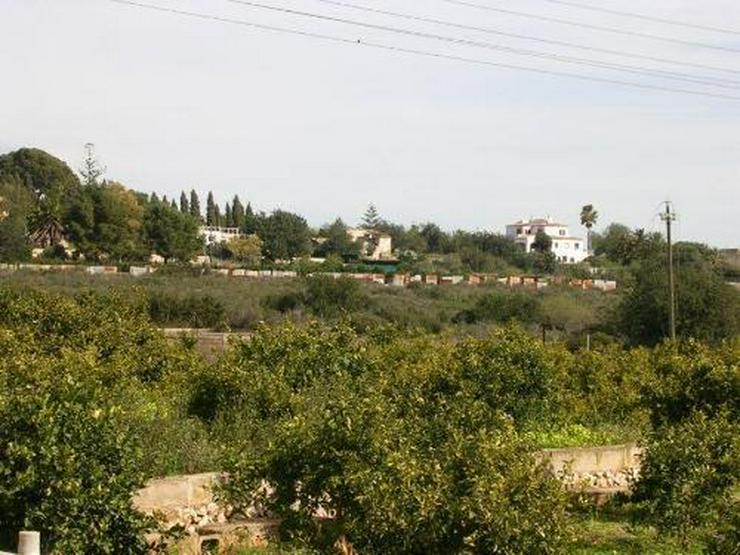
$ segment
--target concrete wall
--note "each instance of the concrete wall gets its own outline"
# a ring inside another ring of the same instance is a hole
[[[140,490],[135,495],[133,501],[135,507],[144,512],[148,513],[159,512],[164,513],[168,520],[178,520],[180,509],[197,507],[207,505],[213,502],[212,488],[219,477],[219,473],[204,473],[200,474],[172,476],[164,478],[151,480]]]
[[[182,509],[208,505],[213,502],[212,488],[220,475],[216,472],[202,474],[174,476],[149,481],[145,487],[138,492],[134,498],[135,506],[145,512],[159,511],[174,520],[180,517]],[[575,474],[618,473],[639,468],[640,449],[633,444],[586,448],[545,449],[539,452],[540,460],[548,460],[556,473],[563,473],[566,469]]]
[[[538,456],[549,461],[554,472],[559,473],[567,469],[571,472],[579,474],[605,472],[619,472],[639,467],[639,459],[641,451],[635,444],[585,448],[567,448],[542,450]]]

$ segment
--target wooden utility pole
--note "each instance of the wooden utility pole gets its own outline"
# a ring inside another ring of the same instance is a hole
[[[669,321],[670,337],[674,342],[676,339],[676,316],[675,287],[673,263],[672,235],[671,232],[672,223],[676,218],[675,212],[671,211],[671,202],[665,201],[665,212],[661,214],[661,218],[666,224],[666,232],[668,255],[669,294],[670,300]]]

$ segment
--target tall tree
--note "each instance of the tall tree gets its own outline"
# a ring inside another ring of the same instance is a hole
[[[676,269],[676,282],[677,298],[676,323],[678,336],[685,338],[691,337],[706,341],[713,341],[735,337],[740,333],[740,297],[732,287],[726,284],[716,264],[714,252],[706,247],[692,243],[677,243],[674,248],[674,255],[679,262]],[[620,308],[622,330],[629,341],[635,344],[656,344],[669,335],[668,317],[670,305],[667,272],[667,256],[659,249],[650,255],[642,257],[633,264],[633,282],[624,297]]]
[[[348,233],[348,228],[341,219],[337,218],[333,223],[323,228],[320,233],[323,240],[316,249],[316,255],[324,257],[334,254],[345,258],[356,258],[360,255],[361,245],[351,239]]]
[[[95,153],[95,147],[93,143],[87,143],[84,145],[85,151],[85,157],[82,168],[80,170],[83,185],[90,187],[98,185],[101,183],[101,179],[105,172],[105,168],[99,163]]]
[[[244,207],[239,198],[238,195],[235,195],[232,202],[232,212],[233,226],[241,229],[244,225],[245,219],[245,211]]]
[[[248,234],[260,234],[261,229],[260,225],[263,219],[255,215],[250,203],[248,203],[245,209],[244,220],[242,227],[243,233]]]
[[[179,206],[180,212],[185,213],[190,213],[188,198],[185,192],[183,191],[182,190],[180,197]]]
[[[310,253],[311,232],[304,218],[296,214],[276,209],[271,215],[265,218],[260,224],[260,237],[263,241],[263,254],[271,260],[285,260],[306,255]]]
[[[189,207],[190,215],[199,221],[203,221],[202,220],[200,201],[197,193],[193,188],[190,193],[190,205]]]
[[[225,204],[224,225],[227,227],[233,227],[233,220],[232,209],[228,201]]]
[[[33,204],[30,208],[28,223],[32,238],[42,247],[58,243],[66,234],[67,219],[71,203],[79,198],[81,188],[79,180],[72,170],[62,161],[39,149],[25,148],[0,156],[0,182],[10,178],[20,180],[33,195]]]
[[[142,242],[142,233],[144,209],[138,202],[135,194],[121,184],[114,182],[108,182],[93,189],[94,209],[94,225],[92,239],[95,249],[93,255],[105,255],[117,261],[133,260],[146,258],[147,253]]]
[[[374,230],[381,224],[381,219],[378,211],[375,205],[371,202],[363,215],[362,220],[362,228],[370,230]]]
[[[591,204],[583,205],[580,215],[581,224],[587,228],[587,250],[590,254],[592,251],[592,229],[598,219],[598,213]]]
[[[203,241],[198,232],[198,221],[188,214],[183,214],[163,203],[152,203],[147,208],[144,220],[144,226],[145,236],[151,249],[163,257],[166,262],[174,258],[180,262],[184,263],[189,261],[199,252],[203,251]]]
[[[209,226],[218,226],[217,207],[214,200],[213,194],[210,190],[207,197],[206,210],[206,224]]]
[[[0,184],[0,262],[16,262],[28,260],[31,254],[31,245],[28,238],[27,215],[32,202],[32,195],[19,179],[6,178],[5,182]]]

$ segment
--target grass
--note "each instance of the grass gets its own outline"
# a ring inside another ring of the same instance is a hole
[[[301,322],[317,316],[302,302],[280,303],[281,298],[300,297],[306,290],[305,281],[300,279],[270,280],[261,281],[212,275],[194,276],[192,272],[158,273],[136,278],[125,275],[108,275],[92,276],[80,272],[45,272],[19,271],[10,273],[0,273],[0,284],[16,287],[29,287],[70,294],[85,290],[105,291],[114,290],[129,294],[161,299],[200,300],[207,299],[221,313],[217,327],[239,330],[252,330],[261,322],[275,323],[285,319]],[[455,324],[455,316],[474,307],[480,299],[495,292],[505,294],[515,292],[497,284],[478,286],[420,286],[401,288],[363,283],[360,291],[364,297],[361,307],[350,312],[349,316],[359,324],[390,323],[406,328],[418,328],[437,333],[447,329],[461,335],[486,333],[491,327],[499,325],[494,314],[474,324]],[[553,287],[545,291],[525,291],[526,295],[535,296],[549,321],[561,322],[561,329],[548,332],[551,339],[580,333],[584,327],[606,318],[618,297],[596,291],[578,291]],[[198,327],[190,324],[199,320],[177,310],[170,312],[164,310],[155,323],[168,327]],[[539,333],[537,324],[531,324],[533,333]],[[213,321],[211,313],[201,321]]]
[[[652,529],[640,527],[634,527],[627,521],[612,521],[601,518],[591,518],[579,521],[578,538],[574,548],[570,551],[575,555],[612,555],[616,554],[653,555],[699,555],[702,551],[698,545],[691,545],[683,549],[676,541],[669,538],[662,538]]]

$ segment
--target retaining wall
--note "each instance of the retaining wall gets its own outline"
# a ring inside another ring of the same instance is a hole
[[[597,447],[548,449],[540,451],[539,456],[543,459],[548,460],[554,472],[559,473],[566,471],[579,474],[606,472],[620,472],[630,469],[639,468],[639,459],[641,451],[634,443],[620,445]]]

